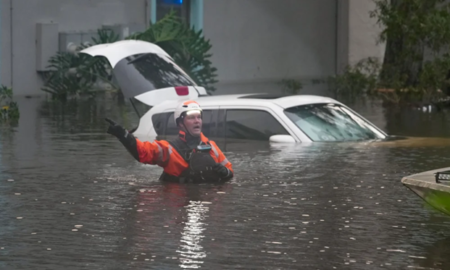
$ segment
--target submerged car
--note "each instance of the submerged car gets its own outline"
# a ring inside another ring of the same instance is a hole
[[[203,132],[207,137],[234,139],[261,140],[281,142],[344,141],[355,140],[372,140],[385,138],[385,134],[380,130],[344,105],[332,99],[324,97],[300,95],[279,97],[260,94],[243,94],[239,95],[227,95],[204,97],[195,98],[204,111],[203,122]],[[175,100],[169,100],[152,108],[141,118],[139,126],[135,132],[135,135],[158,136],[178,135],[178,129],[174,121],[173,113],[179,102]]]
[[[133,40],[122,40],[114,43],[95,45],[80,52],[94,56],[101,56],[107,58],[113,69],[113,76],[117,81],[125,97],[130,99],[133,104],[136,100],[148,106],[148,110],[141,115],[137,109],[140,119],[138,127],[133,130],[133,134],[137,137],[152,137],[176,135],[178,131],[173,118],[174,110],[181,100],[192,99],[196,100],[204,110],[203,121],[203,132],[207,137],[216,138],[255,140],[292,143],[376,140],[387,139],[387,134],[360,115],[345,105],[331,98],[311,95],[276,96],[264,94],[255,94],[221,95],[209,96],[204,87],[197,85],[174,61],[166,52],[156,45],[148,42]]]

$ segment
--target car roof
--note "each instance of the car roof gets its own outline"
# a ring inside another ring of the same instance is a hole
[[[195,99],[200,105],[205,107],[212,106],[217,106],[238,105],[243,106],[248,105],[259,106],[257,105],[266,106],[272,104],[276,105],[284,109],[292,107],[310,104],[329,103],[342,104],[332,98],[315,95],[278,95],[262,93],[256,93],[254,94],[236,94],[224,95],[202,96]],[[168,100],[154,107],[162,110],[167,109],[174,109],[180,102],[180,100]]]

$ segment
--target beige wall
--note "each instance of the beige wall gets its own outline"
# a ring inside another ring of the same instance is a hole
[[[338,68],[340,72],[348,64],[352,65],[365,58],[370,57],[375,57],[382,60],[384,55],[385,43],[378,43],[378,37],[382,29],[377,23],[376,18],[370,18],[369,12],[375,9],[375,5],[373,0],[339,0],[339,16],[338,22],[339,28],[338,32],[339,36],[338,49],[339,53],[338,58]]]
[[[212,43],[213,63],[218,69],[219,78],[218,93],[259,92],[270,92],[279,91],[279,86],[275,83],[285,78],[293,78],[309,80],[334,74],[336,70],[336,0],[236,0],[218,1],[204,0],[204,34]]]
[[[382,28],[377,23],[376,18],[370,18],[369,12],[375,9],[375,5],[373,0],[350,0],[349,24],[350,38],[350,47],[349,62],[353,64],[365,57],[372,57],[383,58],[385,45],[383,44],[378,44],[378,38]]]
[[[0,42],[1,53],[0,70],[0,83],[14,87],[14,95],[30,95],[43,94],[40,89],[42,82],[37,73],[35,64],[36,54],[36,23],[56,22],[59,26],[59,31],[84,31],[95,30],[105,24],[136,23],[146,23],[149,19],[148,0],[23,0],[0,0],[1,35]]]

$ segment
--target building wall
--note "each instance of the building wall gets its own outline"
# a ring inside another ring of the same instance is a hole
[[[338,43],[338,72],[340,72],[348,65],[353,65],[365,58],[370,57],[374,57],[382,60],[384,56],[385,45],[384,43],[380,43],[378,38],[383,28],[377,24],[376,18],[370,18],[370,11],[375,10],[375,3],[371,0],[338,0],[339,9],[338,24],[338,32],[339,36]]]
[[[311,88],[310,80],[334,74],[336,70],[337,8],[336,0],[318,0],[310,1],[288,0],[279,1],[267,0],[241,0],[211,1],[204,1],[204,34],[212,43],[212,62],[218,69],[219,81],[217,93],[260,92],[270,92],[279,91],[280,87],[276,83],[286,78],[304,79],[305,88]]]
[[[369,16],[368,12],[374,8],[373,0],[285,0],[281,1],[269,0],[206,0],[192,0],[197,5],[202,5],[200,19],[196,24],[202,23],[205,36],[212,41],[213,64],[218,68],[219,81],[217,93],[260,92],[280,92],[281,86],[277,83],[284,79],[302,79],[304,86],[302,93],[323,93],[325,86],[312,84],[311,79],[323,78],[334,74],[348,64],[369,56],[382,58],[385,45],[376,43],[376,37],[381,30]],[[36,71],[36,23],[44,23],[53,22],[58,24],[60,32],[81,31],[93,31],[105,24],[147,24],[151,16],[151,0],[0,0],[0,83],[9,86],[13,86],[15,95],[38,95],[43,93],[40,89],[42,81]]]
[[[350,0],[349,25],[350,38],[349,45],[350,49],[349,62],[353,64],[366,57],[375,57],[381,59],[384,55],[385,44],[383,43],[378,44],[378,38],[382,28],[377,23],[376,18],[370,18],[369,12],[375,9],[375,3],[371,0]]]
[[[10,14],[9,7],[10,9],[10,4],[9,0],[0,0],[0,84],[4,84],[10,86],[11,84],[11,73],[10,68],[11,64],[10,45]]]
[[[1,27],[0,46],[1,50],[0,73],[0,83],[14,87],[14,95],[37,95],[41,94],[42,81],[36,71],[35,61],[36,57],[36,23],[44,23],[53,22],[59,24],[59,32],[74,31],[95,31],[104,24],[139,23],[147,23],[149,19],[149,0],[22,0],[0,0],[0,23]]]

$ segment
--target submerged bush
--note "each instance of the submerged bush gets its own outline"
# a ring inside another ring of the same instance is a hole
[[[347,66],[341,74],[332,76],[325,80],[329,85],[331,90],[335,93],[336,97],[345,99],[352,102],[366,98],[373,100],[377,99],[389,104],[406,104],[435,103],[439,102],[445,98],[445,94],[442,89],[445,85],[444,75],[450,70],[448,64],[448,59],[439,59],[425,63],[416,85],[406,85],[402,77],[396,80],[392,79],[387,83],[381,79],[382,64],[374,58],[366,58],[351,66]]]
[[[301,81],[294,79],[283,79],[278,83],[280,84],[282,88],[282,92],[289,94],[295,95],[300,93],[300,92],[303,87],[303,83],[302,85]]]
[[[12,94],[12,89],[1,84],[0,89],[0,116],[1,122],[5,122],[16,121],[20,118],[20,114],[17,103],[13,101]]]
[[[109,63],[105,58],[95,57],[96,58],[78,52],[90,46],[90,44],[80,44],[74,52],[59,52],[54,56],[49,59],[49,65],[50,71],[43,73],[44,83],[42,90],[51,94],[53,99],[65,100],[70,96],[85,95],[94,96],[99,89],[117,89],[117,86],[112,82],[111,67]],[[99,39],[92,38],[93,44],[100,44],[118,41],[118,36],[108,29],[101,29],[97,31]]]
[[[374,58],[368,58],[360,61],[354,65],[347,66],[341,74],[329,77],[326,81],[337,97],[344,98],[353,101],[363,96],[372,96],[376,91],[378,84],[378,76],[381,66],[378,60]]]

